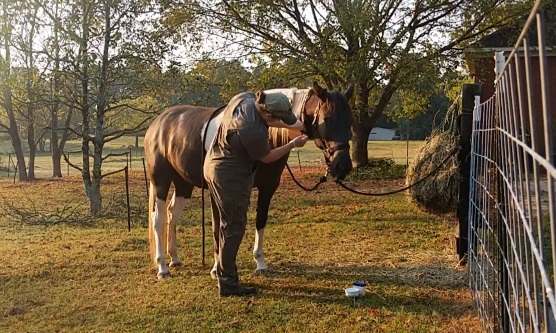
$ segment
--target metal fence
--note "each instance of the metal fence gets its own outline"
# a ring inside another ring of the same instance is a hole
[[[541,1],[537,1],[514,48],[509,55],[497,54],[497,74],[495,95],[481,103],[480,97],[476,96],[473,120],[469,207],[469,258],[470,286],[485,329],[491,332],[556,332],[556,296],[554,288],[556,284],[556,206],[555,199],[556,169],[554,165],[554,112],[556,97],[549,95],[549,84],[556,84],[555,79],[547,76],[548,68],[542,17],[539,11]]]

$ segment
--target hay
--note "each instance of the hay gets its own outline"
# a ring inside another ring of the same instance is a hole
[[[441,168],[436,174],[428,178],[408,191],[412,200],[416,203],[423,209],[430,212],[439,214],[452,213],[456,211],[458,200],[458,190],[459,174],[457,158],[456,155],[445,163],[445,167]],[[441,127],[435,130],[420,149],[412,163],[410,164],[406,174],[406,184],[412,184],[426,176],[441,164],[458,145],[458,138],[455,134],[455,116],[457,113],[457,105],[453,105],[448,112],[445,121]]]

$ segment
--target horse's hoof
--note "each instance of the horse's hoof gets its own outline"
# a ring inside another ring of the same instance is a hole
[[[264,275],[268,273],[268,268],[259,268],[255,270],[254,274],[257,275]]]
[[[170,277],[170,272],[158,272],[157,275],[158,280],[162,280],[166,279]]]
[[[171,263],[170,261],[169,267],[170,267],[174,268],[183,266],[183,263],[180,261],[172,261]]]

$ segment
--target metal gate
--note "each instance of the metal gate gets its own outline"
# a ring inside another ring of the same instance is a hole
[[[556,332],[556,290],[556,212],[555,193],[556,179],[554,135],[555,121],[554,112],[556,97],[549,94],[549,84],[556,84],[556,77],[548,77],[548,67],[542,16],[539,11],[541,1],[537,1],[511,53],[506,57],[501,53],[497,53],[497,74],[495,95],[481,103],[480,97],[476,97],[473,115],[469,208],[468,258],[470,277],[470,286],[485,329],[492,332]]]

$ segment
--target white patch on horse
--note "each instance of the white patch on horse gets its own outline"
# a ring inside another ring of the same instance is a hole
[[[264,256],[263,246],[264,240],[264,228],[261,229],[256,231],[255,238],[255,240],[253,252],[253,256],[257,266],[256,271],[257,272],[263,271],[267,269],[268,267],[266,264]]]
[[[212,268],[210,272],[210,275],[213,280],[217,280],[217,267],[218,263],[215,259],[215,261]]]
[[[168,234],[167,253],[170,257],[170,267],[175,267],[183,265],[177,254],[176,227],[176,222],[181,216],[183,212],[186,205],[186,199],[183,197],[176,197],[175,191],[168,207],[168,221],[167,230]]]
[[[155,261],[157,265],[157,277],[160,279],[165,278],[169,276],[169,269],[166,260],[164,251],[166,242],[164,229],[166,225],[166,218],[167,212],[166,201],[161,199],[157,198],[155,203],[155,207],[153,219],[153,231],[155,243]]]
[[[213,118],[210,122],[208,126],[208,131],[206,137],[205,146],[205,151],[209,151],[213,144],[216,136],[216,134],[220,126],[224,114],[222,111],[220,114]],[[205,123],[202,128],[201,133],[201,140],[203,140],[205,132],[206,130],[207,132],[207,123]]]

